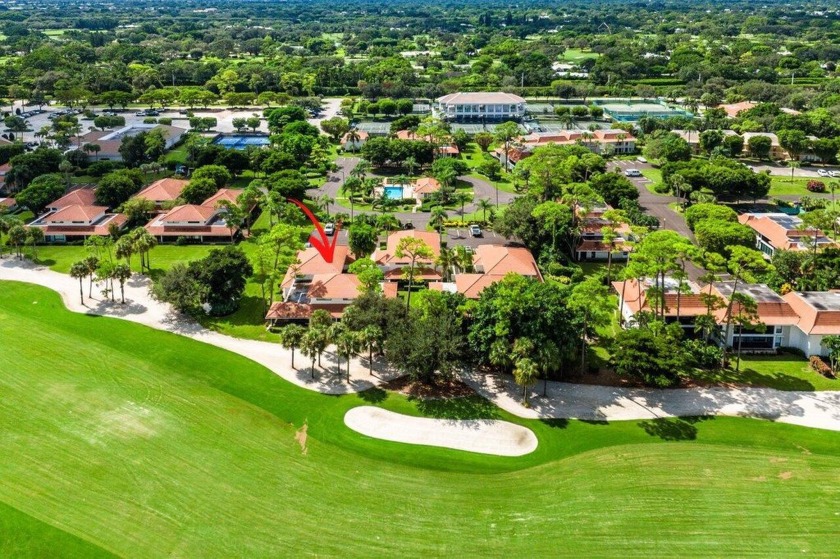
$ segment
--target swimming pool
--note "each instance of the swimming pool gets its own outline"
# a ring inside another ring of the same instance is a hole
[[[383,186],[384,194],[386,198],[394,200],[399,200],[403,198],[403,186],[397,185],[392,185],[390,186]]]
[[[269,145],[270,142],[268,136],[262,135],[244,135],[227,134],[219,136],[213,140],[214,144],[220,145],[229,149],[243,150],[250,146],[259,147],[263,147]]]

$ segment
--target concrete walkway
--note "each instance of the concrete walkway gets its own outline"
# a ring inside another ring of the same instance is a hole
[[[840,431],[840,391],[782,391],[766,388],[747,388],[632,389],[616,387],[571,384],[551,381],[547,383],[547,396],[542,396],[543,384],[541,380],[529,393],[529,409],[521,404],[522,388],[516,385],[511,376],[490,375],[463,372],[462,379],[477,392],[501,408],[519,417],[535,419],[578,419],[594,421],[647,420],[667,417],[710,416],[714,415],[757,418],[809,427]]]
[[[758,418],[810,427],[840,431],[840,391],[804,392],[775,390],[766,388],[636,389],[548,382],[546,398],[542,396],[542,382],[533,388],[530,409],[521,405],[521,388],[514,384],[512,377],[465,372],[461,378],[481,395],[505,410],[520,417],[538,419],[569,418],[599,421],[644,420],[664,417],[721,415]],[[126,285],[126,306],[105,300],[100,295],[81,304],[78,280],[22,260],[0,259],[0,280],[19,281],[43,286],[58,292],[70,311],[119,318],[181,335],[237,353],[262,365],[297,386],[327,394],[340,394],[364,391],[401,375],[380,361],[374,363],[374,376],[369,376],[366,359],[352,359],[350,381],[346,378],[346,364],[342,359],[342,372],[338,372],[335,353],[329,349],[322,357],[323,369],[316,366],[315,378],[311,381],[308,359],[296,352],[297,370],[290,366],[290,353],[278,344],[236,338],[211,331],[172,310],[169,305],[154,301],[148,294],[148,279],[135,275]]]
[[[373,438],[411,444],[441,447],[500,456],[521,456],[535,451],[539,443],[532,430],[503,420],[468,420],[440,419],[408,416],[371,406],[360,406],[350,410],[345,414],[344,423],[354,431]]]
[[[337,356],[331,347],[321,357],[322,368],[316,364],[313,380],[309,360],[299,351],[295,352],[295,368],[291,368],[291,352],[276,343],[235,338],[209,330],[188,317],[173,310],[169,304],[156,301],[149,295],[149,279],[136,274],[125,285],[126,305],[114,302],[102,297],[94,283],[94,298],[88,298],[88,281],[84,280],[85,304],[81,305],[78,281],[71,277],[28,262],[8,258],[0,260],[0,280],[18,281],[43,286],[58,292],[67,308],[74,312],[118,318],[181,335],[240,354],[264,366],[286,380],[300,387],[327,394],[340,394],[364,391],[399,376],[381,361],[374,361],[374,376],[369,376],[367,358],[351,360],[350,381],[347,380],[347,363],[341,358],[341,371],[338,370]]]

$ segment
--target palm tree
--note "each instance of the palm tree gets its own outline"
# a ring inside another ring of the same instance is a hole
[[[338,335],[334,336],[337,354],[344,357],[347,363],[347,380],[350,381],[350,371],[351,359],[361,348],[361,340],[359,334],[343,327]]]
[[[791,170],[791,182],[793,182],[795,169],[799,168],[801,165],[799,161],[795,160],[791,160],[787,162],[787,164]]]
[[[456,246],[450,249],[442,248],[436,263],[441,268],[443,281],[450,281],[452,268],[455,263],[457,258],[457,254],[455,250]]]
[[[38,261],[37,254],[37,245],[44,242],[45,236],[43,230],[37,227],[31,227],[27,229],[26,238],[27,242],[31,245],[32,249],[33,259],[36,263]]]
[[[359,332],[361,346],[367,350],[369,355],[369,375],[372,376],[373,352],[380,342],[382,338],[382,331],[378,326],[370,325]]]
[[[370,170],[370,163],[365,160],[361,160],[350,172],[350,176],[358,178],[363,181],[366,179],[367,174]]]
[[[493,203],[489,199],[483,198],[477,201],[478,209],[482,210],[483,216],[483,221],[486,222],[487,220],[487,211],[492,210],[493,208]]]
[[[14,247],[18,259],[22,258],[21,246],[25,244],[27,237],[27,229],[22,225],[16,224],[9,229],[8,234],[7,242]]]
[[[131,265],[131,258],[136,249],[136,244],[134,239],[127,235],[117,240],[115,244],[115,256],[118,258],[124,258],[129,266]]]
[[[279,334],[279,340],[281,345],[285,348],[291,350],[291,367],[295,369],[294,359],[295,355],[295,349],[301,345],[306,329],[299,325],[295,324],[290,324],[283,327]]]
[[[324,194],[317,199],[317,204],[320,209],[326,212],[327,216],[330,217],[330,204],[334,202],[333,198],[326,194]]]
[[[403,165],[409,175],[414,175],[416,171],[419,167],[419,163],[417,161],[413,156],[409,156],[404,160]]]
[[[539,368],[536,362],[532,359],[528,357],[516,359],[513,373],[516,384],[523,387],[523,405],[529,408],[527,387],[533,386],[537,381],[539,373]]]
[[[347,133],[347,142],[352,145],[352,151],[357,151],[358,147],[358,143],[360,139],[359,131],[355,128],[351,128]]]
[[[126,281],[130,278],[132,274],[130,266],[124,263],[114,265],[111,276],[119,281],[121,293],[121,304],[125,304],[124,287]]]
[[[70,269],[70,276],[74,278],[79,280],[80,296],[81,304],[84,305],[83,279],[88,275],[88,270],[86,265],[84,261],[78,261],[73,264]]]
[[[86,267],[87,273],[89,277],[89,293],[88,298],[92,297],[92,287],[95,274],[99,266],[99,258],[95,256],[88,256],[82,261]]]
[[[455,202],[460,204],[461,208],[460,212],[461,216],[461,221],[463,224],[465,215],[464,212],[465,204],[470,201],[471,201],[472,197],[468,193],[464,192],[457,192],[455,195]]]
[[[316,360],[320,354],[320,346],[321,334],[312,328],[308,328],[300,340],[300,349],[303,354],[311,359],[311,379],[314,379],[315,364]]]
[[[435,206],[431,211],[429,225],[439,233],[441,241],[442,243],[444,224],[448,217],[448,215],[444,208],[440,206]]]
[[[134,246],[134,252],[140,253],[141,261],[140,269],[142,274],[145,265],[146,270],[151,273],[150,257],[149,254],[152,249],[157,245],[157,239],[143,227],[138,227],[128,235],[132,238]]]

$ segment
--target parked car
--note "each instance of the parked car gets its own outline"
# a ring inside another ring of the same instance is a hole
[[[828,175],[833,178],[837,178],[840,177],[840,171],[830,170],[829,172],[828,170]]]
[[[327,236],[331,236],[334,235],[335,231],[335,226],[333,223],[329,223],[324,227],[324,231]]]
[[[409,221],[404,224],[403,227],[404,230],[409,230],[414,229],[414,225],[413,223]]]
[[[627,169],[624,173],[626,177],[639,177],[643,176],[641,172],[637,169],[633,168],[629,169]]]
[[[823,177],[829,177],[830,175],[828,171],[824,169],[818,169],[817,172],[818,176]]]
[[[642,156],[638,156],[637,159],[638,162],[642,163],[646,163],[648,162],[646,158]]]
[[[474,237],[482,237],[482,231],[480,227],[476,224],[471,224],[469,227],[469,231],[471,236]]]

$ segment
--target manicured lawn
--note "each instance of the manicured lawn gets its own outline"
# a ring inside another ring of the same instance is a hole
[[[589,51],[585,51],[581,49],[570,48],[565,50],[562,56],[565,61],[573,62],[578,63],[586,59],[591,58],[595,59],[599,57],[599,53]]]
[[[840,380],[826,378],[810,369],[807,360],[791,355],[760,356],[752,355],[742,357],[740,369],[738,373],[732,370],[708,373],[709,380],[721,383],[733,383],[756,386],[763,386],[786,390],[840,390]],[[734,368],[734,355],[732,361]]]
[[[655,190],[656,185],[662,183],[662,174],[660,169],[656,168],[646,168],[641,170],[643,176],[652,182],[644,183],[649,192],[658,195],[669,195],[666,193],[660,193]]]
[[[571,556],[701,556],[834,555],[837,548],[836,504],[840,485],[840,434],[762,421],[730,418],[626,422],[526,421],[511,417],[478,397],[421,402],[379,390],[341,397],[319,395],[293,386],[245,358],[204,344],[123,321],[67,313],[54,292],[33,286],[5,282],[0,290],[0,371],[0,392],[3,396],[0,479],[0,555],[20,557],[85,557],[112,554],[125,557],[274,556],[556,556],[559,550]],[[539,438],[539,449],[524,458],[501,458],[373,440],[346,429],[342,417],[349,408],[368,403],[415,416],[504,418],[529,426]]]
[[[795,177],[791,179],[790,175],[784,176],[773,175],[771,178],[771,184],[769,196],[788,195],[813,195],[806,188],[808,181],[814,179]],[[827,183],[829,179],[815,179]]]

